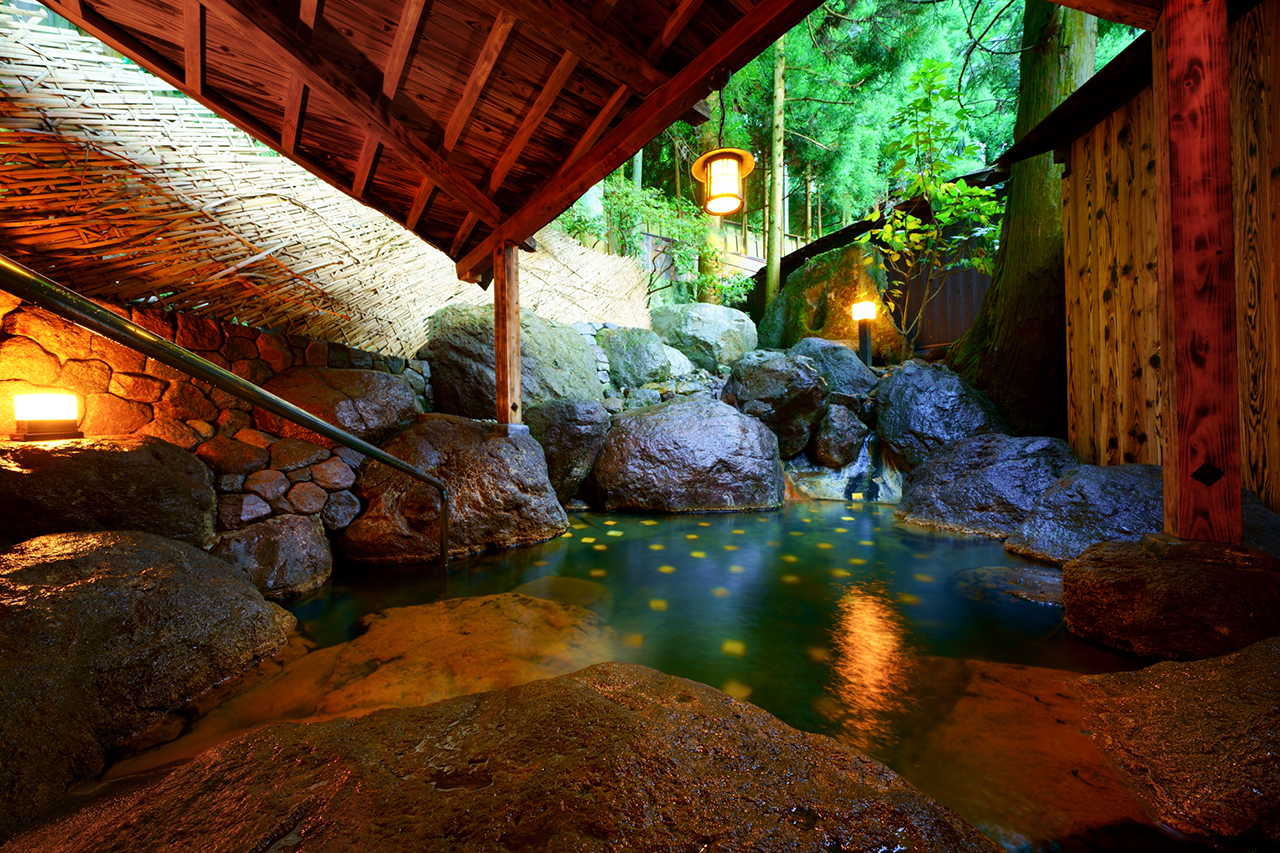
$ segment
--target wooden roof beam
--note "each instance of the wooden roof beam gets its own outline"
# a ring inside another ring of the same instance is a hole
[[[496,5],[539,32],[552,43],[579,56],[581,60],[613,79],[647,95],[663,84],[667,78],[642,56],[603,29],[593,20],[560,0],[490,0]]]
[[[1163,6],[1161,0],[1050,0],[1055,4],[1087,13],[1103,19],[1147,30],[1154,29]]]
[[[706,51],[700,54],[652,95],[604,138],[589,157],[582,158],[561,177],[550,181],[518,211],[456,264],[456,271],[460,279],[473,280],[491,264],[493,248],[507,242],[516,242],[534,233],[549,222],[589,188],[609,173],[706,95],[713,83],[761,52],[781,33],[789,29],[820,4],[820,0],[763,0],[732,27]]]
[[[496,63],[507,38],[515,22],[514,18],[499,9],[489,34],[465,86],[461,97],[446,127],[443,147],[446,152],[452,151],[468,122],[485,84]]]
[[[184,0],[184,64],[185,68],[184,81],[191,92],[198,93],[203,92],[205,71],[205,37],[206,23],[204,6],[197,0]]]
[[[300,135],[302,117],[305,112],[307,96],[307,88],[300,77],[293,75],[290,80],[290,85],[286,97],[281,133],[281,148],[287,153],[291,155],[296,151]]]
[[[393,41],[391,53],[384,74],[382,93],[388,100],[393,99],[400,86],[409,63],[411,49],[422,19],[427,0],[407,0],[403,9],[398,27]]]
[[[363,199],[370,178],[377,160],[377,156],[381,146],[376,134],[368,134],[366,138],[357,162],[351,193],[357,199]]]
[[[398,154],[484,222],[496,227],[505,219],[502,212],[475,186],[457,172],[440,153],[426,146],[407,128],[391,114],[386,99],[376,100],[355,86],[343,71],[302,41],[277,15],[267,0],[204,0],[205,4],[237,30],[240,36],[263,53],[279,61],[309,86],[323,91],[336,101],[350,107],[354,120],[367,132],[377,134],[384,146],[394,149]]]
[[[681,0],[679,5],[664,25],[663,29],[651,44],[644,55],[649,62],[657,62],[682,31],[702,4],[704,0]]]

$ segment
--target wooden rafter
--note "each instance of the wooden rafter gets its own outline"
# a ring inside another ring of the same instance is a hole
[[[297,144],[299,140],[302,117],[305,112],[307,93],[307,88],[300,77],[294,75],[290,80],[290,85],[286,98],[281,133],[281,147],[286,153],[293,154],[297,149]]]
[[[500,10],[496,16],[494,24],[482,48],[478,59],[471,72],[461,97],[453,112],[446,128],[443,147],[447,153],[453,149],[467,124],[487,80],[496,63],[507,38],[515,22],[513,17]]]
[[[518,211],[456,264],[457,273],[463,280],[472,280],[490,264],[495,247],[527,237],[550,221],[571,202],[604,177],[706,95],[712,81],[727,68],[736,68],[763,50],[777,35],[793,26],[818,4],[817,0],[763,0],[718,39],[713,49],[701,53],[628,116],[593,149],[592,156],[582,158],[558,179],[550,181]]]
[[[646,51],[645,58],[652,63],[658,61],[687,25],[697,10],[701,7],[703,0],[681,0],[680,4],[666,22],[662,30]]]
[[[492,0],[495,4],[540,33],[563,49],[575,53],[585,62],[616,81],[647,95],[663,84],[667,78],[642,56],[603,29],[593,20],[560,0]]]
[[[377,159],[377,155],[381,146],[376,135],[370,134],[366,138],[357,162],[351,193],[355,198],[363,198],[371,175]]]
[[[1161,0],[1050,0],[1056,4],[1087,13],[1103,19],[1147,30],[1154,28],[1161,12],[1162,5]]]
[[[350,108],[354,122],[360,124],[367,133],[377,133],[383,145],[392,149],[483,221],[497,228],[504,218],[502,213],[480,190],[459,174],[440,153],[428,147],[410,130],[391,114],[387,103],[377,101],[353,84],[346,73],[298,38],[265,0],[205,0],[206,5],[238,31],[240,37],[266,55],[273,57],[312,88],[320,89],[335,101]]]
[[[384,74],[382,93],[387,99],[393,99],[400,86],[405,72],[408,65],[412,47],[426,6],[426,0],[407,0],[403,9],[393,42],[390,56]]]
[[[205,10],[199,0],[185,0],[184,9],[184,79],[187,86],[196,94],[204,90],[205,63]]]
[[[408,230],[415,231],[432,193],[434,189],[434,184],[430,178],[424,177],[423,178],[404,223]]]
[[[321,13],[321,6],[322,0],[300,0],[299,11],[299,19],[303,26],[309,31],[314,29]]]

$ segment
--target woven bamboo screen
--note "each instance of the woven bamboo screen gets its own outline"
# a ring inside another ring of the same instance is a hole
[[[82,294],[112,301],[156,301],[171,308],[400,355],[411,355],[426,339],[426,317],[448,302],[489,303],[491,294],[455,278],[452,261],[393,222],[261,146],[233,126],[90,37],[56,25],[48,11],[0,1],[0,243],[9,255]],[[648,327],[645,281],[634,261],[588,250],[561,234],[545,231],[537,236],[540,252],[521,255],[521,304],[545,317],[568,322],[585,319]]]

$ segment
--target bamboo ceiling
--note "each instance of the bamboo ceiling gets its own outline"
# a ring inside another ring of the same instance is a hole
[[[338,188],[391,217],[456,260],[458,277],[475,280],[491,266],[493,249],[524,241],[674,120],[697,117],[698,101],[818,5],[815,0],[461,0],[43,0],[54,10]]]

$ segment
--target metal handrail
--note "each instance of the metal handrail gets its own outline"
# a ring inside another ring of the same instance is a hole
[[[449,496],[446,484],[377,447],[350,434],[273,394],[71,291],[0,254],[0,288],[85,328],[207,382],[216,387],[422,481],[438,490],[441,497],[439,548],[442,568],[448,565]]]

